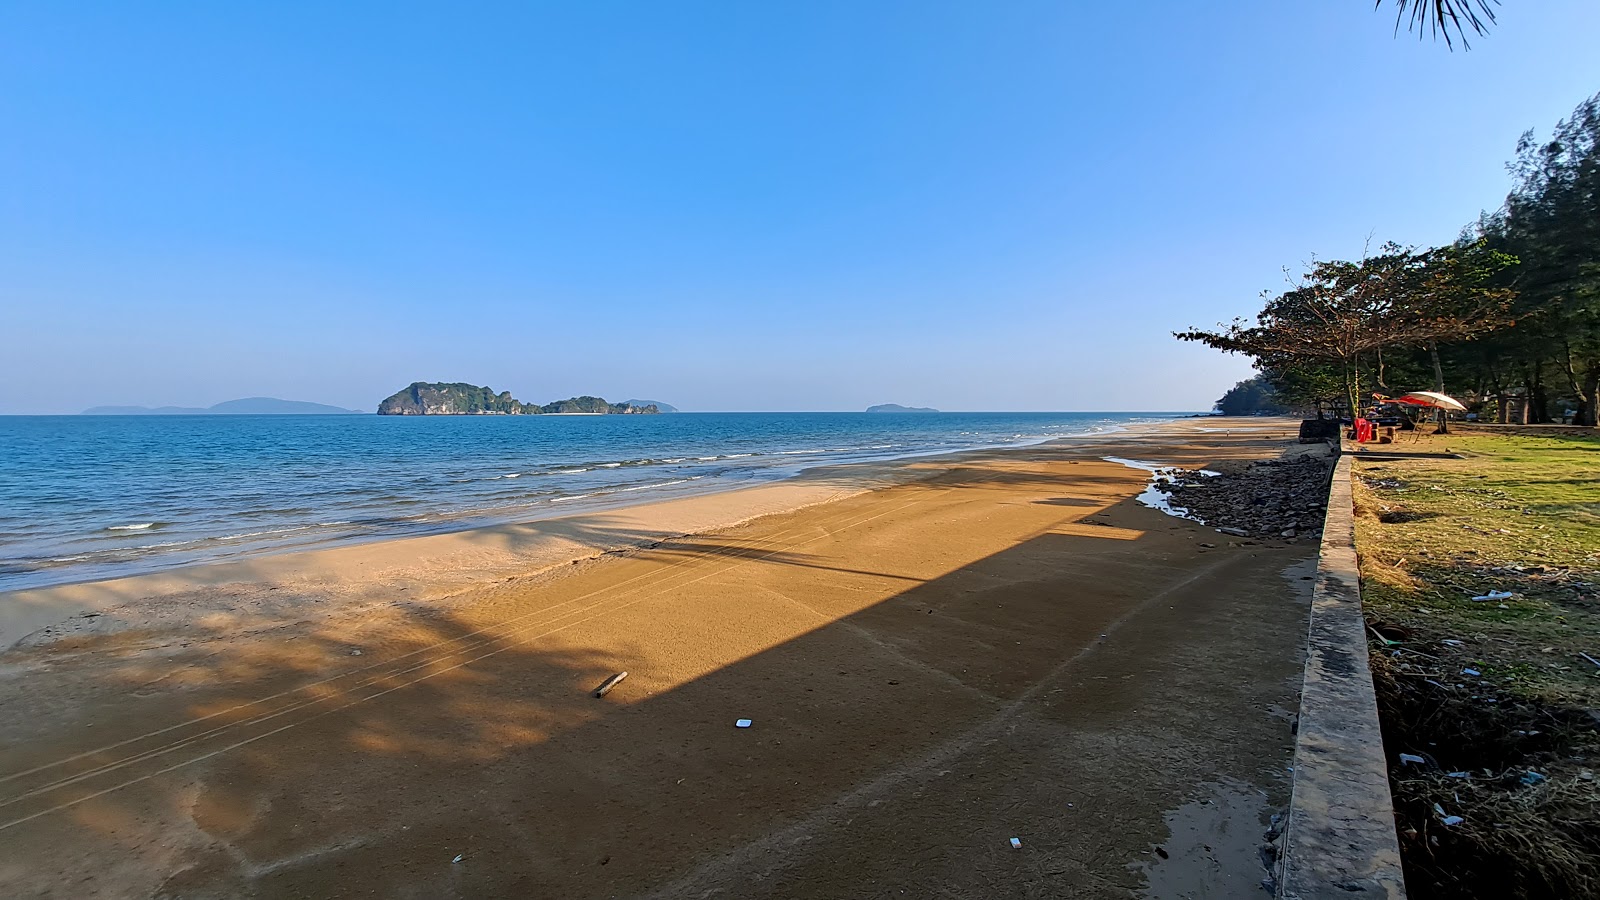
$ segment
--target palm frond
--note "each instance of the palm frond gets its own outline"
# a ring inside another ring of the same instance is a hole
[[[1449,48],[1453,49],[1455,40],[1459,40],[1465,49],[1470,49],[1467,37],[1469,31],[1480,36],[1487,34],[1490,26],[1497,22],[1493,7],[1499,5],[1499,0],[1393,0],[1397,8],[1396,34],[1404,24],[1408,31],[1415,31],[1420,38],[1425,34],[1430,34],[1436,39],[1442,37]],[[1376,0],[1374,9],[1382,8],[1386,0]]]

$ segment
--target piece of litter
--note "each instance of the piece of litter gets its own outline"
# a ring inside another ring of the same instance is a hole
[[[752,720],[747,718],[743,718],[736,720],[735,726],[742,729],[750,728],[752,724]]]
[[[1448,778],[1468,779],[1471,777],[1469,772],[1465,771],[1459,771],[1457,772],[1446,773]]]
[[[1015,849],[1021,849],[1022,843],[1020,839],[1016,837],[1011,837],[1009,840],[1010,845]]]
[[[1471,600],[1476,602],[1500,600],[1509,599],[1513,597],[1513,593],[1508,591],[1500,591],[1492,590],[1484,595],[1470,597]]]
[[[1464,818],[1458,815],[1450,815],[1452,816],[1447,816],[1441,820],[1442,825],[1453,826],[1458,825],[1464,822]]]
[[[1471,668],[1464,668],[1461,673],[1463,674],[1476,677],[1481,675],[1481,671]]]
[[[1534,786],[1548,779],[1542,774],[1531,770],[1526,772],[1520,777],[1519,782],[1525,786]]]
[[[1407,764],[1426,765],[1426,758],[1417,755],[1406,753],[1400,753],[1399,758],[1402,764]]]
[[[594,692],[594,697],[599,698],[603,697],[628,676],[628,671],[622,671],[611,676],[604,681]]]
[[[452,863],[459,863],[464,859],[464,854],[459,854],[452,859]]]
[[[1452,639],[1444,639],[1440,643],[1456,647],[1461,647],[1465,645],[1463,641]]]
[[[351,650],[349,655],[354,656],[358,656],[362,655],[362,651],[358,649]]]

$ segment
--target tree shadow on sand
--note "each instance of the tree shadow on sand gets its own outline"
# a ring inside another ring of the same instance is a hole
[[[10,690],[0,710],[13,715],[0,775],[0,883],[10,895],[194,897],[791,896],[1134,896],[1141,878],[1129,865],[1166,835],[1160,814],[1225,775],[1280,793],[1291,732],[1268,708],[1293,707],[1305,607],[1290,602],[1280,571],[1294,552],[1195,556],[1173,538],[1153,549],[1143,530],[1179,526],[1125,499],[1107,507],[1129,541],[1048,527],[934,576],[856,563],[848,552],[795,548],[791,536],[733,533],[666,540],[607,529],[603,516],[571,526],[589,541],[651,544],[580,578],[507,586],[468,607],[404,602],[350,621],[334,616],[271,632],[244,616],[192,626],[188,634],[114,635],[22,650],[7,660],[30,671],[37,697]],[[1028,488],[1057,497],[1107,479],[1020,468],[954,492]],[[851,527],[848,507],[806,524],[803,535]],[[624,669],[631,675],[603,700],[591,694],[602,679]],[[1021,833],[1026,853],[1005,843]]]

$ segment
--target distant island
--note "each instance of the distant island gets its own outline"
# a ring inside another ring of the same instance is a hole
[[[872,413],[936,413],[940,411],[932,408],[916,407],[908,407],[897,404],[890,403],[877,405],[869,407],[865,412]]]
[[[644,407],[655,406],[660,413],[677,413],[681,411],[674,406],[659,401],[649,400],[632,399],[623,401],[621,405],[636,407]]]
[[[285,400],[267,397],[252,397],[221,402],[205,408],[166,406],[153,408],[141,406],[97,406],[83,411],[82,415],[116,415],[120,416],[147,415],[339,415],[363,414],[359,411],[313,402]]]
[[[508,392],[495,393],[491,388],[463,383],[435,383],[415,382],[383,400],[378,407],[378,415],[462,415],[657,414],[661,411],[656,404],[637,406],[630,403],[612,404],[599,397],[581,396],[542,405],[520,402]]]

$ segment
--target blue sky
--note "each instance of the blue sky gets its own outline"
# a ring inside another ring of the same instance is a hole
[[[540,402],[580,393],[656,398],[695,410],[823,410],[896,402],[952,409],[1201,409],[1249,370],[1246,362],[1171,341],[1170,330],[1251,313],[1287,264],[1359,253],[1367,239],[1443,243],[1508,189],[1504,167],[1522,130],[1547,130],[1600,85],[1600,5],[1589,0],[1507,0],[1495,30],[1466,53],[1392,31],[1393,17],[1363,1],[1188,3],[935,2],[420,4],[9,3],[0,20],[0,413],[68,413],[96,404],[199,405],[262,394],[366,408],[411,380],[469,380]]]

